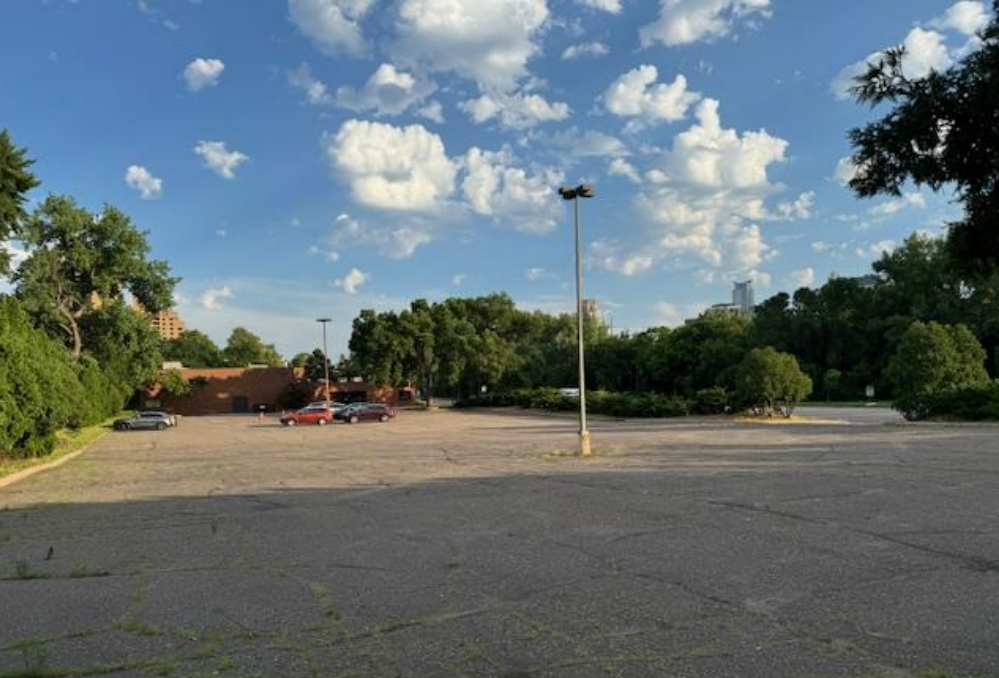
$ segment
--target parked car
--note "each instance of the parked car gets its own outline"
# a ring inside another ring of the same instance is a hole
[[[113,423],[113,428],[117,430],[148,429],[164,430],[169,427],[177,425],[177,420],[175,416],[166,412],[154,411],[147,411],[137,413],[131,417],[117,420]]]
[[[349,423],[355,423],[366,420],[374,420],[385,422],[396,416],[396,412],[394,408],[388,405],[372,403],[356,403],[347,406],[335,415],[336,419]]]
[[[286,426],[294,426],[300,424],[313,424],[322,426],[333,422],[334,410],[326,407],[325,401],[319,403],[312,403],[301,409],[295,412],[287,413],[281,417],[280,422]]]
[[[339,411],[348,406],[344,403],[335,401],[331,401],[330,406],[332,410],[334,415]],[[326,402],[324,401],[316,401],[308,403],[307,407],[321,407],[325,406]]]

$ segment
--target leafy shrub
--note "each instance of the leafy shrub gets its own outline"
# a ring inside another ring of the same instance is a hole
[[[69,352],[42,332],[32,327],[19,303],[11,297],[0,297],[0,457],[23,458],[41,456],[50,452],[54,445],[56,431],[67,426],[80,424],[83,418],[79,409],[85,397]]]
[[[955,419],[969,421],[999,420],[999,380],[986,385],[964,388],[934,395],[925,400],[925,418]]]
[[[587,411],[594,414],[602,414],[619,417],[658,418],[686,416],[690,411],[689,403],[683,398],[652,393],[642,393],[587,391]],[[517,407],[555,411],[576,411],[580,405],[577,397],[563,395],[556,388],[539,388],[535,389],[516,389],[500,393],[476,396],[459,401],[457,407]]]
[[[987,386],[989,382],[984,363],[986,356],[985,351],[970,330],[963,325],[948,326],[933,322],[924,323],[918,321],[911,324],[899,340],[896,350],[889,363],[887,373],[894,386],[894,406],[909,420],[919,420],[929,416],[938,400],[958,391]]]
[[[771,347],[754,349],[747,355],[737,370],[737,395],[741,402],[745,403],[756,413],[772,416],[776,413],[789,418],[798,404],[812,392],[812,380],[802,372],[795,357],[790,354],[778,352]]]
[[[717,386],[699,390],[696,392],[692,406],[692,411],[697,414],[707,415],[724,414],[730,410],[731,401],[731,397],[728,391],[723,387]]]

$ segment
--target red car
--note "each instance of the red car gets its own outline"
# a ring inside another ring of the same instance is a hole
[[[326,407],[325,403],[315,403],[295,412],[286,414],[281,417],[280,422],[286,426],[294,426],[300,424],[313,424],[321,426],[329,424],[333,421],[333,410]]]

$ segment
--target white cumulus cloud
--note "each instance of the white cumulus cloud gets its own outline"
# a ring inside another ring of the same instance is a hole
[[[641,178],[636,169],[628,161],[623,158],[613,158],[608,167],[608,174],[615,176],[623,176],[635,183],[641,183]]]
[[[418,248],[432,242],[434,238],[435,224],[426,222],[419,219],[411,218],[402,223],[394,221],[390,223],[366,223],[342,213],[337,217],[330,241],[334,247],[362,247],[373,248],[383,255],[393,259],[403,259],[411,257]]]
[[[342,278],[335,281],[335,285],[343,290],[348,294],[355,294],[361,286],[365,284],[369,279],[369,275],[356,268],[352,268],[347,275]]]
[[[617,116],[637,118],[645,123],[652,124],[662,121],[671,122],[682,120],[687,114],[689,108],[700,100],[700,94],[688,90],[686,77],[679,75],[670,83],[657,83],[658,72],[655,66],[646,64],[627,72],[612,83],[602,97],[607,110]]]
[[[219,288],[211,288],[204,292],[198,299],[200,306],[206,310],[213,311],[219,310],[223,307],[220,300],[233,298],[232,290],[227,284]]]
[[[312,75],[311,68],[308,63],[303,62],[295,69],[287,73],[288,82],[292,86],[302,91],[305,95],[307,102],[313,105],[323,106],[332,105],[334,101],[325,84],[318,80]]]
[[[228,151],[225,142],[217,141],[199,141],[193,151],[202,158],[204,165],[225,179],[234,179],[236,169],[250,157],[238,151]]]
[[[576,0],[581,4],[588,7],[614,14],[620,13],[622,9],[621,0]]]
[[[859,258],[870,259],[880,258],[884,254],[889,254],[897,247],[897,243],[891,240],[883,240],[872,244],[862,245],[854,250],[856,254]]]
[[[731,31],[733,26],[740,22],[745,23],[769,16],[770,0],[660,0],[660,14],[657,20],[640,28],[640,40],[643,47],[647,47],[657,43],[673,46],[685,45],[726,35]]]
[[[955,30],[969,37],[973,36],[985,28],[989,21],[989,13],[984,3],[979,0],[961,0],[950,7],[943,16],[937,18],[930,22],[930,25],[936,28]]]
[[[399,58],[432,72],[451,72],[477,82],[484,91],[508,92],[514,88],[518,80],[528,75],[527,62],[541,49],[537,41],[549,17],[546,0],[492,0],[486,3],[479,0],[401,0],[396,25],[398,39],[392,48]]]
[[[336,135],[324,135],[322,142],[331,165],[349,185],[353,196],[360,203],[381,209],[427,211],[440,207],[452,192],[458,167],[447,155],[441,138],[420,125],[398,127],[387,124],[352,119],[343,123]]]
[[[212,87],[217,85],[225,66],[222,60],[211,58],[197,58],[189,63],[183,72],[183,76],[189,91],[196,92],[207,87]]]
[[[926,207],[926,201],[924,196],[918,192],[909,192],[898,198],[891,199],[869,208],[867,212],[870,217],[877,219],[890,217],[908,208],[916,208],[921,209]]]
[[[802,269],[792,271],[788,274],[787,279],[788,284],[795,290],[804,287],[811,287],[815,281],[815,271],[810,266]]]
[[[758,222],[796,217],[810,211],[813,198],[807,193],[775,210],[767,207],[767,199],[781,189],[770,182],[768,172],[769,166],[785,161],[788,143],[762,130],[742,132],[722,127],[717,100],[705,99],[696,110],[697,123],[676,136],[672,146],[646,175],[646,183],[635,200],[634,208],[641,229],[629,242],[599,241],[591,247],[591,257],[595,265],[627,275],[635,275],[648,270],[660,262],[689,262],[692,257],[709,267],[735,274],[747,274],[777,255],[766,242]]]
[[[344,54],[356,56],[364,53],[366,46],[360,23],[373,4],[375,0],[288,0],[289,13],[292,21],[304,35],[311,39],[318,49],[330,56]]]
[[[961,0],[949,8],[944,14],[910,30],[901,43],[905,51],[902,64],[903,72],[908,79],[921,79],[933,71],[940,71],[949,67],[957,60],[981,43],[976,34],[988,24],[989,13],[984,3],[977,0]],[[866,72],[869,64],[877,64],[883,57],[883,51],[878,51],[862,60],[843,68],[833,80],[831,88],[836,98],[847,99],[850,95],[849,90],[855,83],[855,78]],[[949,44],[947,33],[959,33],[960,44]]]
[[[571,45],[562,52],[561,60],[572,60],[587,57],[595,58],[607,55],[609,53],[609,49],[605,43],[594,41]]]
[[[851,157],[847,156],[839,159],[834,173],[833,178],[844,187],[848,185],[851,180],[857,175],[858,167]]]
[[[124,179],[127,185],[139,192],[142,199],[147,200],[152,200],[158,198],[162,195],[162,180],[152,175],[145,167],[138,165],[132,165],[127,168]]]
[[[477,99],[462,102],[458,106],[469,115],[475,123],[480,124],[495,118],[499,120],[502,126],[511,129],[525,129],[545,122],[565,120],[571,112],[568,104],[561,102],[550,103],[543,97],[537,94],[515,93],[517,94],[485,94]]]
[[[796,200],[789,202],[783,202],[778,204],[777,211],[773,218],[788,220],[799,220],[811,218],[815,203],[815,192],[808,191],[800,194]]]
[[[399,115],[411,106],[419,103],[435,91],[434,84],[420,81],[411,74],[398,70],[392,63],[383,63],[375,71],[360,90],[345,86],[338,89],[336,93],[336,101],[340,106],[356,111],[373,111],[379,115]]]
[[[470,208],[477,214],[492,217],[495,221],[521,231],[538,234],[548,233],[556,228],[561,210],[553,188],[561,182],[563,176],[555,170],[544,168],[532,174],[515,164],[512,154],[508,148],[495,152],[485,151],[473,146],[465,157],[466,175],[462,184],[463,193]]]

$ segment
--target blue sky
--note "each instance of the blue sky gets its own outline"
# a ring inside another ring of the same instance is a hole
[[[334,317],[331,352],[345,351],[350,322],[360,308],[399,309],[413,299],[507,291],[521,306],[558,312],[573,304],[570,212],[553,191],[560,183],[593,182],[599,197],[582,204],[586,268],[585,294],[598,299],[617,329],[677,323],[711,304],[729,300],[732,279],[755,279],[758,301],[776,292],[867,271],[872,260],[917,229],[937,234],[956,210],[946,197],[913,190],[898,200],[856,201],[841,182],[849,175],[847,131],[876,115],[843,97],[842,85],[874,52],[905,42],[908,73],[916,76],[948,65],[976,46],[974,34],[989,17],[984,2],[868,0],[403,0],[15,0],[4,7],[5,39],[0,45],[0,124],[34,155],[43,193],[68,193],[95,211],[108,202],[127,211],[180,278],[177,307],[185,322],[223,342],[234,325],[245,325],[289,355],[318,345],[317,316]]]

